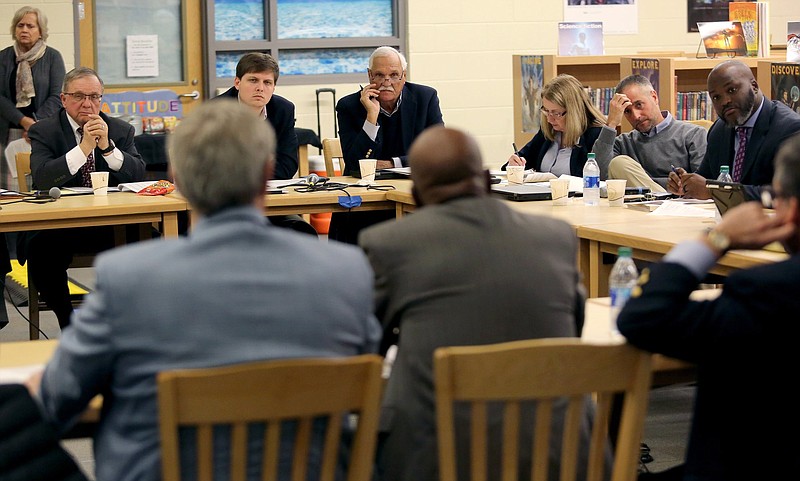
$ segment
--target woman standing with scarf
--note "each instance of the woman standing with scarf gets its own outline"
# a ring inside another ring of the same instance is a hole
[[[61,53],[45,44],[48,37],[47,17],[37,8],[25,6],[16,11],[11,24],[11,34],[15,44],[0,51],[0,135],[0,156],[10,141],[25,137],[28,129],[35,121],[56,114],[61,107],[60,92],[65,74],[65,66]],[[8,161],[13,163],[14,159],[7,159],[7,162],[0,162],[0,187],[16,190],[16,186],[10,186]]]
[[[37,120],[56,114],[61,108],[60,92],[65,74],[65,66],[61,53],[45,44],[48,37],[47,17],[37,8],[25,6],[17,10],[11,22],[11,34],[14,41],[13,45],[0,51],[0,187],[14,190],[18,187],[10,184],[10,171],[8,163],[16,160],[5,158],[4,151],[9,142],[22,138],[27,139],[27,131]],[[5,234],[0,234],[0,293],[4,288],[6,275],[11,269]],[[5,303],[0,298],[0,330],[8,321]]]

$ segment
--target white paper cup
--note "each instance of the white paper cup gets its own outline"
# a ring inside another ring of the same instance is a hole
[[[549,181],[553,205],[563,206],[569,204],[569,179],[552,179]]]
[[[375,180],[376,165],[377,161],[376,159],[360,159],[359,162],[361,177],[361,183],[366,184],[373,183]]]
[[[525,166],[519,165],[509,165],[506,167],[508,183],[513,184],[524,184],[524,175]]]
[[[108,194],[108,180],[109,172],[90,172],[92,188],[94,195],[99,195],[103,196]]]
[[[610,179],[606,180],[607,196],[610,206],[619,207],[624,206],[624,200],[626,184],[626,180],[622,179]]]

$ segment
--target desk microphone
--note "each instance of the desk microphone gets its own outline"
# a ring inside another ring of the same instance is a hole
[[[37,199],[49,199],[56,200],[60,198],[62,194],[61,190],[57,187],[52,187],[47,191],[42,190],[38,190],[34,192],[33,197]]]

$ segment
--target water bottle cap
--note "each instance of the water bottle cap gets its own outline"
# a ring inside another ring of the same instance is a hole
[[[729,166],[727,165],[721,165],[720,168],[720,173],[724,173],[722,172],[728,173],[729,171]]]
[[[631,257],[632,255],[632,247],[622,246],[618,248],[618,256],[623,257]]]

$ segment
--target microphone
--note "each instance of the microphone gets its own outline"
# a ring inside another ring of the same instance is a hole
[[[61,190],[57,187],[52,187],[48,191],[38,190],[34,192],[33,197],[39,199],[49,199],[56,200],[60,198],[62,194]]]
[[[309,187],[314,187],[326,183],[329,179],[326,177],[321,177],[315,173],[310,173],[306,178],[306,182]]]

